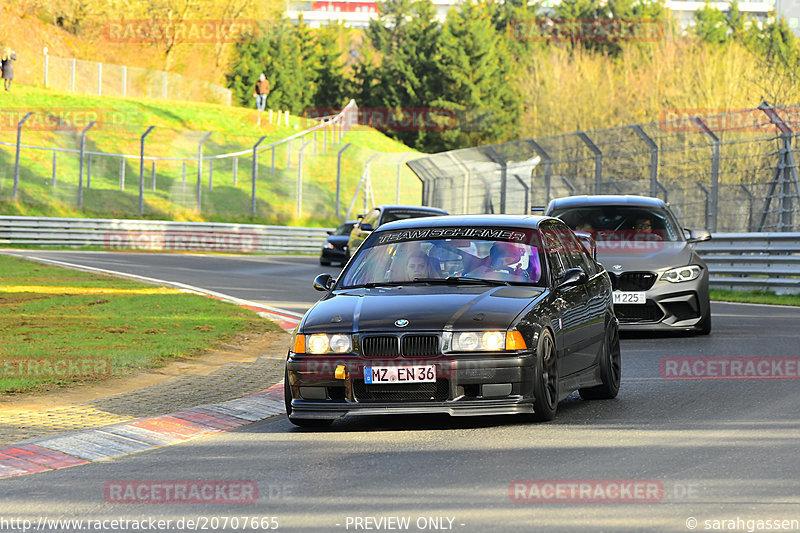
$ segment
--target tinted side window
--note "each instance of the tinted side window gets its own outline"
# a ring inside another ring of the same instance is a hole
[[[555,280],[562,276],[566,270],[564,255],[564,248],[555,232],[551,228],[547,228],[542,231],[542,236],[544,243],[545,253],[550,269],[551,281]]]

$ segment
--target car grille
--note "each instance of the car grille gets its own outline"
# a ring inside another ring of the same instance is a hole
[[[649,272],[626,272],[621,274],[611,273],[612,289],[622,291],[645,291],[650,289],[656,281],[656,274]]]
[[[354,399],[359,402],[393,402],[416,401],[444,401],[448,399],[449,381],[445,379],[436,382],[368,385],[362,380],[352,380]]]
[[[399,337],[391,335],[385,336],[367,336],[360,339],[362,355],[369,357],[389,357],[401,355],[406,356],[431,356],[440,354],[440,347],[438,335],[406,335]]]
[[[638,304],[618,304],[614,305],[614,311],[621,324],[622,323],[653,322],[659,322],[664,316],[662,311],[659,306],[652,302],[648,302],[644,305]]]
[[[401,338],[401,353],[405,356],[419,356],[438,355],[440,351],[439,340],[437,336],[433,335],[406,335]]]
[[[361,351],[362,355],[372,357],[376,356],[380,357],[391,356],[395,356],[399,355],[399,348],[398,337],[394,336],[372,336],[360,338],[361,346]]]

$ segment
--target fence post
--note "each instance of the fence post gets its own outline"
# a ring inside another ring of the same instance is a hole
[[[139,215],[141,216],[143,213],[143,208],[144,200],[143,202],[144,192],[144,153],[145,139],[149,133],[153,130],[155,126],[149,126],[147,130],[143,134],[140,139],[140,169],[139,176]]]
[[[238,164],[238,156],[237,156],[233,158],[233,186],[235,187],[237,184]]]
[[[646,143],[651,151],[650,164],[650,190],[649,195],[656,198],[659,185],[658,180],[658,147],[651,137],[646,134],[641,126],[639,124],[631,126],[642,141]]]
[[[87,173],[86,188],[89,189],[91,188],[91,184],[92,164],[92,155],[88,153],[87,160]]]
[[[24,122],[34,113],[29,111],[17,124],[17,134],[16,143],[15,164],[13,190],[12,196],[14,201],[16,201],[18,197],[18,189],[20,165],[21,133]]]
[[[124,191],[125,185],[126,162],[124,156],[120,160],[119,186],[120,191]]]
[[[501,175],[500,206],[500,214],[506,214],[507,177],[507,162],[490,146],[485,146],[483,150],[489,158],[499,165],[500,165]]]
[[[208,190],[211,191],[213,190],[213,165],[214,161],[213,159],[209,159],[209,167],[208,186]]]
[[[706,222],[708,225],[707,229],[713,233],[717,231],[718,206],[719,200],[719,173],[720,151],[720,140],[706,124],[698,117],[693,117],[694,124],[711,140],[712,146],[711,174],[710,193],[708,200],[708,212]]]
[[[291,140],[292,139],[288,140],[286,144],[287,146],[287,169],[291,167]]]
[[[186,161],[183,161],[182,164],[182,184],[185,185],[186,181]]]
[[[740,184],[740,186],[748,196],[748,232],[753,232],[753,211],[754,195],[750,191],[744,184]]]
[[[598,195],[601,194],[602,182],[602,160],[603,156],[602,152],[592,141],[585,132],[580,131],[576,134],[592,152],[594,154],[595,166],[594,195]]]
[[[757,230],[762,231],[765,224],[772,198],[777,197],[779,202],[777,227],[778,231],[791,231],[793,224],[793,214],[791,186],[793,183],[796,196],[800,202],[800,185],[791,143],[793,131],[768,103],[763,102],[757,107],[769,117],[772,124],[776,125],[780,132],[780,136],[783,144],[779,151],[779,159],[771,182]],[[780,190],[776,196],[775,189],[780,185]]]
[[[48,89],[49,81],[49,66],[48,47],[45,46],[43,49],[44,55],[44,87]]]
[[[83,170],[84,166],[85,144],[86,135],[91,128],[96,124],[96,121],[92,121],[81,131],[80,146],[79,177],[78,192],[78,208],[82,207],[83,195]]]
[[[257,180],[258,158],[257,147],[265,140],[266,136],[262,136],[253,147],[251,191],[251,216],[255,218],[256,212],[256,186]],[[274,145],[273,147],[273,166],[274,164]]]
[[[52,159],[52,184],[51,182],[52,187],[56,187],[56,183],[57,163],[57,153],[54,149]]]
[[[542,159],[544,163],[545,173],[545,185],[546,193],[545,204],[549,204],[551,197],[551,190],[552,168],[553,159],[549,155],[534,139],[528,139],[527,141]]]
[[[275,170],[275,159],[276,145],[274,144],[272,145],[271,170],[271,174],[273,174],[274,176]]]
[[[152,160],[151,173],[151,189],[152,191],[156,191],[156,160],[154,159]]]
[[[298,159],[297,193],[296,194],[296,215],[299,219],[302,215],[302,194],[303,172],[303,152],[307,145],[313,141],[309,140],[302,143],[299,150]]]
[[[337,157],[337,172],[336,187],[336,191],[335,214],[338,219],[340,212],[340,200],[341,178],[341,165],[342,155],[344,151],[348,149],[351,145],[351,143],[347,143],[346,145],[339,150]]]
[[[201,210],[202,190],[201,192],[202,184],[202,164],[203,144],[209,137],[213,132],[207,132],[201,139],[198,144],[198,167],[197,174],[196,197],[196,207],[199,212]]]

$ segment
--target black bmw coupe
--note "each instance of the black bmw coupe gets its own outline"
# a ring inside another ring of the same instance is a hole
[[[313,284],[326,295],[306,313],[296,330],[287,360],[284,386],[287,415],[296,426],[324,426],[345,415],[444,413],[456,416],[473,415],[525,414],[540,422],[553,419],[560,401],[577,389],[583,399],[612,399],[620,387],[620,347],[609,276],[592,255],[591,241],[583,242],[560,220],[551,217],[478,215],[474,216],[444,216],[400,221],[383,225],[371,234],[336,280],[327,274],[318,275]]]

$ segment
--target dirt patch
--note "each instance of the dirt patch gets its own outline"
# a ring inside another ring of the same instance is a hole
[[[36,393],[26,393],[0,396],[0,413],[25,409],[45,409],[95,400],[122,393],[129,392],[160,383],[184,375],[206,375],[230,362],[251,362],[262,356],[284,359],[291,341],[291,336],[284,332],[266,332],[268,333],[241,335],[235,340],[224,345],[217,350],[194,358],[175,360],[160,368],[141,372],[135,375],[120,377],[113,377],[100,382]]]

